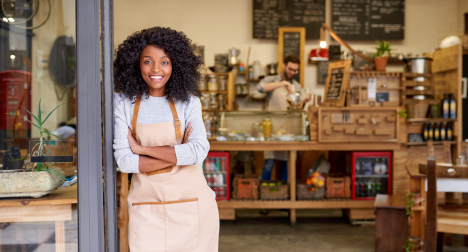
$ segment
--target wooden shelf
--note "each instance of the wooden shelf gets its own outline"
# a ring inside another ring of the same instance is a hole
[[[417,73],[412,73],[404,72],[403,75],[403,77],[430,77],[433,75],[430,73],[423,73],[425,74]]]
[[[232,199],[228,201],[218,201],[218,208],[245,209],[320,209],[343,208],[349,209],[352,208],[368,208],[372,209],[374,205],[374,201],[358,201],[347,199],[335,198],[337,199],[309,200],[299,200],[295,201],[287,200],[248,200]]]
[[[211,93],[222,94],[226,94],[229,92],[227,91],[200,91],[203,93]]]
[[[229,72],[223,73],[217,73],[211,72],[213,73],[203,73],[203,75],[207,76],[211,75],[222,76],[228,76],[229,74]]]
[[[414,123],[431,122],[456,122],[457,120],[458,119],[453,119],[435,118],[413,118],[411,119],[407,119],[406,121],[410,123]]]
[[[403,90],[403,88],[401,87],[391,87],[387,88],[381,87],[376,89],[378,90],[377,91],[393,90]]]
[[[248,73],[245,71],[243,72],[238,72],[237,75],[245,75]]]
[[[427,142],[409,142],[405,144],[408,146],[426,146],[427,144]],[[433,141],[433,145],[443,145],[443,141]],[[457,144],[457,141],[449,141],[451,145],[453,145]]]
[[[419,82],[421,81],[407,80],[403,80],[403,82],[404,86],[408,87],[423,86],[443,85],[445,85],[445,82],[441,81],[425,81]]]
[[[429,90],[425,89],[427,90],[405,90],[405,94],[408,95],[435,95],[435,90]]]
[[[226,112],[229,110],[224,109],[220,110],[222,109],[202,109],[202,111],[209,112]]]

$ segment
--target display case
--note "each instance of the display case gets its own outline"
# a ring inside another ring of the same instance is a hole
[[[203,170],[204,175],[208,185],[216,194],[216,200],[219,201],[226,200],[226,201],[230,199],[230,173],[229,152],[209,152],[207,157],[202,164]]]
[[[374,200],[377,194],[392,194],[392,152],[350,152],[347,158],[348,162],[348,171],[351,175],[352,200]]]
[[[308,141],[308,135],[306,129],[307,120],[305,111],[232,111],[228,112],[223,112],[219,114],[218,121],[219,127],[217,131],[211,133],[216,135],[216,139],[219,141],[290,141]]]

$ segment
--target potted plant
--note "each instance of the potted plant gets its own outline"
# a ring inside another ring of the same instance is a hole
[[[386,41],[375,41],[378,45],[378,47],[376,47],[376,51],[374,60],[375,60],[376,71],[385,71],[386,69],[387,62],[391,52],[390,43]]]
[[[50,116],[61,104],[53,109],[43,120],[41,110],[41,100],[40,102],[37,116],[32,114],[32,113],[23,107],[34,119],[35,123],[32,122],[25,118],[29,122],[34,126],[39,129],[40,139],[36,143],[32,144],[31,152],[25,160],[23,160],[25,169],[20,172],[6,173],[0,174],[0,197],[32,197],[36,198],[41,197],[54,191],[65,182],[65,174],[59,167],[50,167],[55,163],[41,162],[31,162],[32,157],[43,156],[47,156],[51,153],[52,147],[44,138],[45,135],[56,137],[61,142],[60,138],[42,127]]]

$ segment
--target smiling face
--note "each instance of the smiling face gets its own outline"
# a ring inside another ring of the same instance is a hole
[[[165,53],[163,49],[157,47],[152,45],[147,45],[143,50],[140,56],[140,65],[141,73],[142,77],[148,86],[149,92],[151,96],[160,97],[165,96],[165,86],[171,75],[172,71],[172,64],[169,56]]]

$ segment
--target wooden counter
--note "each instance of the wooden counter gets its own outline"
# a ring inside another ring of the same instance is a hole
[[[364,151],[401,150],[404,146],[400,143],[349,143],[345,142],[341,143],[318,143],[307,141],[303,142],[297,141],[269,141],[259,142],[237,141],[210,141],[210,151],[262,151],[266,150],[283,151],[302,151],[319,150],[342,151]]]

